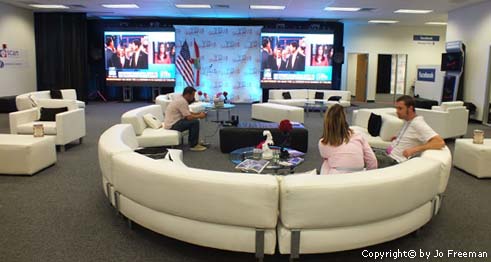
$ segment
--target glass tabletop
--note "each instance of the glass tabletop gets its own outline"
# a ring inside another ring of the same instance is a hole
[[[210,104],[205,104],[204,106],[205,108],[214,110],[217,109],[230,109],[235,108],[235,105],[233,104],[224,104],[223,106],[219,106],[217,107],[212,103],[208,103]]]
[[[289,152],[289,157],[286,159],[281,159],[277,161],[270,159],[268,160],[269,162],[265,169],[272,171],[276,173],[280,170],[285,169],[289,169],[291,174],[293,173],[293,169],[299,165],[304,161],[304,153],[290,148],[284,148]],[[230,158],[231,162],[237,165],[245,160],[249,159],[262,160],[262,157],[255,157],[253,152],[255,147],[246,147],[240,148],[235,150],[230,153]],[[269,147],[273,150],[280,150],[280,147],[274,146]]]

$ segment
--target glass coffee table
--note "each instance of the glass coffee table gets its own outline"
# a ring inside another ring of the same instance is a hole
[[[294,174],[294,169],[304,161],[304,153],[293,149],[285,148],[289,153],[289,157],[286,159],[277,161],[273,161],[273,159],[268,160],[269,162],[265,168],[260,172],[266,174],[271,173],[279,175],[282,174]],[[263,160],[262,157],[255,157],[254,153],[253,151],[255,147],[245,147],[234,150],[230,154],[230,158],[231,162],[237,165],[248,159],[253,160]],[[273,150],[280,150],[280,147],[273,146],[269,147]],[[249,172],[246,170],[240,170],[244,172]]]
[[[307,118],[310,110],[319,110],[319,111],[322,117],[326,111],[328,107],[328,106],[327,102],[323,101],[308,101],[304,103],[304,108],[307,114]]]
[[[231,120],[231,110],[236,107],[235,106],[234,104],[225,104],[222,106],[216,106],[212,103],[208,103],[210,104],[205,104],[204,106],[207,112],[208,111],[216,111],[216,120],[212,120],[212,122],[221,122],[219,119],[219,112],[222,111],[226,111],[228,114],[227,122]]]

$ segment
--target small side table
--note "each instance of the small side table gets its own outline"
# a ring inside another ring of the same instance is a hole
[[[479,178],[491,177],[491,169],[489,163],[491,163],[491,139],[484,139],[484,144],[474,144],[472,139],[456,139],[454,152],[453,165],[465,171],[470,174],[475,176]]]

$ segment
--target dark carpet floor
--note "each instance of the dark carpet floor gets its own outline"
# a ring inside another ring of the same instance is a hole
[[[102,132],[114,124],[119,123],[121,113],[148,103],[113,103],[89,103],[86,109],[87,134],[82,145],[69,146],[66,152],[57,154],[58,160],[55,165],[31,177],[0,176],[0,261],[212,261],[254,261],[254,254],[231,252],[197,246],[166,237],[139,226],[129,229],[126,223],[107,202],[103,194],[97,154],[97,141]],[[419,235],[412,234],[390,242],[350,251],[313,255],[301,255],[301,261],[374,261],[374,258],[364,258],[361,251],[408,251],[412,250],[429,252],[444,251],[444,258],[388,259],[384,261],[491,261],[491,179],[477,179],[453,167],[442,209],[436,217],[420,230]],[[202,132],[211,144],[211,148],[204,152],[191,152],[184,146],[184,161],[189,166],[214,170],[233,171],[235,167],[219,149],[217,126],[214,122],[203,122]],[[311,112],[304,125],[309,129],[309,149],[305,162],[297,168],[297,172],[320,168],[321,162],[317,148],[317,142],[322,130],[322,119],[319,113]],[[471,259],[447,257],[447,250],[488,252],[488,259]],[[240,115],[240,121],[250,120],[250,105],[238,105],[233,113]],[[0,114],[0,133],[9,133],[8,114]],[[468,128],[467,138],[475,128],[484,129],[487,137],[491,137],[491,128],[471,123]],[[288,255],[265,256],[265,261],[288,261]],[[359,104],[362,107],[380,107],[388,104]],[[453,140],[446,143],[453,150]],[[351,111],[358,107],[348,109],[351,118]]]

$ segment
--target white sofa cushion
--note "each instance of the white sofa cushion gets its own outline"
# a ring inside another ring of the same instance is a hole
[[[360,225],[386,219],[404,214],[419,207],[432,200],[437,193],[440,177],[440,164],[436,161],[428,159],[415,158],[398,165],[386,168],[348,174],[325,176],[312,176],[308,175],[288,176],[282,180],[280,187],[280,213],[282,224],[291,229],[302,228],[330,228]]]
[[[57,134],[56,127],[56,122],[54,121],[34,121],[36,122],[31,122],[23,124],[18,125],[17,128],[17,132],[20,134],[33,134],[33,128],[34,124],[42,124],[43,126],[45,136],[46,135],[55,135]]]
[[[162,122],[157,119],[157,117],[150,113],[148,113],[143,116],[143,118],[144,120],[147,125],[148,126],[153,129],[157,129],[161,127],[162,127]]]
[[[386,141],[390,141],[392,137],[396,135],[400,130],[402,127],[404,123],[405,122],[397,117],[387,114],[381,114],[382,119],[382,123],[379,136],[380,136],[382,140]]]
[[[173,130],[168,130],[163,128],[155,129],[149,128],[145,128],[139,137],[137,136],[138,145],[141,147],[152,147],[166,145],[178,145],[180,142],[180,132]]]

